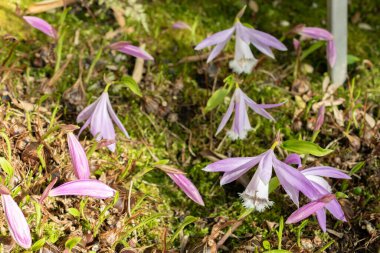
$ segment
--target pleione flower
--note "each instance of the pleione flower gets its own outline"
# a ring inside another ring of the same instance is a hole
[[[154,59],[151,55],[141,48],[136,46],[131,45],[131,43],[124,41],[122,41],[114,43],[108,46],[112,49],[123,53],[129,55],[139,58],[141,58],[145,60],[149,60],[153,61]]]
[[[30,248],[32,243],[32,237],[31,239],[30,229],[25,217],[18,205],[11,196],[9,190],[0,184],[0,191],[3,209],[4,209],[5,216],[11,235],[18,245],[26,249]]]
[[[247,134],[252,128],[248,117],[247,106],[255,112],[260,115],[270,120],[275,121],[274,119],[265,109],[277,107],[282,105],[284,103],[276,104],[258,104],[251,99],[238,87],[235,91],[231,99],[229,106],[220,123],[217,130],[216,135],[224,128],[231,116],[234,110],[235,112],[231,130],[228,133],[229,137],[234,140],[237,139],[242,139],[246,138]]]
[[[325,105],[322,105],[318,110],[317,119],[314,127],[314,131],[319,131],[322,126],[324,122],[325,109]]]
[[[83,130],[89,126],[90,127],[90,131],[97,141],[99,141],[102,139],[115,140],[116,136],[115,130],[113,125],[113,121],[125,135],[128,139],[129,136],[126,130],[114,111],[110,102],[108,92],[104,91],[100,97],[94,102],[88,106],[78,115],[77,119],[77,123],[85,121],[85,122],[81,129],[80,128],[79,136]],[[107,146],[113,153],[116,147],[115,142]]]
[[[331,187],[329,184],[323,177],[335,178],[340,179],[350,179],[352,178],[343,172],[335,168],[327,166],[318,166],[316,167],[312,167],[300,171],[312,184],[315,189],[316,189],[317,193],[314,192],[311,196],[307,196],[310,200],[315,201],[322,196],[329,195],[332,191]],[[326,231],[326,209],[336,218],[342,221],[346,221],[345,215],[338,201],[334,198],[316,211],[315,211],[319,225],[324,232]],[[294,164],[296,154],[292,154],[294,160],[287,158],[285,162]],[[299,195],[299,190],[293,189],[294,195]]]
[[[75,176],[79,179],[89,179],[90,177],[90,172],[88,160],[84,149],[80,143],[75,135],[71,132],[70,131],[67,135],[67,139],[71,160],[74,170]]]
[[[303,37],[310,38],[317,40],[322,40],[327,42],[326,52],[327,54],[327,58],[330,66],[333,67],[335,64],[337,55],[336,50],[336,48],[333,35],[328,31],[324,29],[317,27],[307,27],[303,25],[299,25],[293,30],[297,33],[303,36]]]
[[[269,200],[268,196],[269,192],[269,182],[272,176],[272,168],[273,168],[281,184],[286,192],[294,202],[298,205],[298,190],[309,196],[314,196],[320,193],[314,188],[309,180],[296,169],[278,160],[275,155],[273,149],[269,149],[269,150],[257,156],[252,157],[230,158],[224,159],[213,163],[207,166],[204,170],[210,172],[224,172],[223,176],[220,182],[223,185],[231,182],[237,179],[257,165],[258,167],[250,182],[247,186],[244,192],[240,194],[243,201],[244,206],[248,208],[254,208],[258,211],[262,211],[271,206],[273,202]]]
[[[47,35],[55,39],[58,39],[58,35],[56,30],[46,21],[40,18],[33,16],[23,16],[23,18],[28,24],[42,32]]]
[[[234,59],[230,63],[229,65],[232,70],[237,73],[250,73],[255,65],[257,61],[253,55],[249,46],[251,42],[259,51],[274,59],[274,57],[271,47],[285,52],[287,49],[283,43],[271,35],[245,26],[240,23],[240,21],[236,21],[233,27],[216,33],[206,38],[195,47],[195,50],[201,50],[210,46],[216,45],[208,57],[207,63],[211,62],[216,56],[218,56],[231,38],[234,33],[236,38]]]
[[[116,191],[104,183],[98,180],[92,179],[79,179],[81,180],[76,180],[65,183],[57,187],[52,189],[48,192],[48,196],[52,197],[69,195],[74,196],[86,196],[100,199],[104,199],[109,198],[114,196]]]
[[[167,174],[189,198],[198,204],[204,206],[204,202],[198,190],[195,186],[186,176],[182,174],[172,173],[167,173]]]

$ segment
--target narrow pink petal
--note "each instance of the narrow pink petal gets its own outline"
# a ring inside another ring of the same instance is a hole
[[[255,102],[247,96],[246,97],[245,101],[250,108],[255,112],[260,115],[270,120],[275,121],[275,119],[264,109],[263,109]]]
[[[305,175],[311,175],[327,177],[334,178],[351,179],[351,177],[335,168],[327,166],[319,166],[315,167],[312,167],[304,170],[301,172]]]
[[[304,36],[319,40],[327,40],[325,41],[331,40],[333,39],[333,35],[328,31],[324,29],[317,27],[303,27],[299,32],[299,34],[304,35]]]
[[[189,198],[200,205],[204,206],[204,203],[202,198],[198,190],[194,185],[185,175],[181,174],[167,173],[167,174],[181,189]]]
[[[228,39],[222,42],[217,44],[211,52],[207,59],[207,63],[210,63],[214,58],[218,56],[223,49],[227,43],[229,41],[230,37]]]
[[[299,167],[303,166],[302,165],[301,158],[298,154],[292,153],[293,154],[289,154],[284,161],[285,163],[291,165],[289,164],[294,164],[298,166]]]
[[[108,112],[110,115],[112,119],[119,128],[125,135],[128,138],[130,138],[127,131],[126,130],[124,126],[117,116],[113,109],[109,99],[108,97],[107,102],[107,106]]]
[[[80,179],[89,179],[90,175],[90,171],[87,157],[85,152],[82,146],[75,135],[74,134],[70,132],[67,136],[68,141],[69,151],[73,167],[74,167],[74,172],[77,178]]]
[[[318,114],[316,122],[314,127],[314,131],[319,131],[322,126],[324,122],[325,109],[325,105],[324,105],[320,106],[320,107],[318,111]]]
[[[234,181],[251,169],[259,163],[262,157],[262,153],[261,155],[254,157],[247,163],[242,165],[235,169],[231,171],[225,172],[223,176],[220,181],[220,184],[223,185],[231,182]]]
[[[42,19],[34,16],[23,16],[23,19],[29,24],[33,27],[44,33],[49,36],[55,39],[57,39],[58,38],[56,30],[52,27],[49,23]]]
[[[337,56],[336,48],[334,40],[332,39],[333,40],[329,40],[327,44],[327,57],[330,67],[333,67],[335,65]]]
[[[247,165],[250,162],[254,160],[256,161],[256,164],[261,160],[256,158],[258,157],[238,157],[236,158],[229,158],[218,161],[208,165],[207,167],[203,169],[204,171],[211,172],[231,172],[236,170],[243,166]]]
[[[263,183],[267,185],[269,182],[271,178],[272,174],[273,159],[274,155],[273,150],[272,151],[271,149],[264,153],[266,153],[262,158],[259,164],[259,168],[260,172],[259,176]]]
[[[323,232],[326,232],[326,212],[324,208],[322,208],[316,211],[316,213],[317,219],[320,226]]]
[[[296,52],[298,52],[298,49],[299,51],[301,47],[300,46],[300,41],[296,39],[293,39],[293,46]]]
[[[152,60],[153,62],[154,58],[152,56],[142,49],[136,46],[134,46],[129,43],[124,41],[121,41],[111,44],[109,47],[114,50],[116,50],[129,55],[146,60]]]
[[[88,119],[93,113],[98,103],[101,98],[100,96],[98,99],[81,111],[77,117],[76,121],[79,123]]]
[[[181,29],[185,30],[186,29],[191,30],[191,27],[186,23],[182,21],[178,21],[176,22],[172,25],[173,30],[174,29]]]
[[[29,227],[24,215],[21,210],[17,204],[10,195],[1,195],[3,208],[5,213],[5,217],[9,227],[12,236],[17,243],[17,244],[26,249],[31,248],[32,240]]]
[[[308,217],[317,211],[323,208],[326,204],[326,203],[319,201],[313,201],[303,206],[291,214],[286,221],[287,224],[291,223],[295,223],[300,221]]]
[[[224,43],[227,39],[227,42],[232,35],[235,30],[235,29],[233,26],[232,28],[221,31],[214,34],[208,37],[198,44],[195,48],[195,50],[200,50],[209,46],[216,45],[214,44]]]
[[[230,102],[229,106],[220,123],[217,130],[216,135],[223,129],[230,118],[233,112],[235,102],[234,99],[234,95],[233,95]]]
[[[258,107],[262,109],[268,109],[277,107],[281,106],[287,102],[281,102],[283,103],[273,104],[256,104],[257,106]]]
[[[56,196],[72,195],[75,196],[87,196],[95,198],[103,199],[113,197],[115,193],[115,190],[111,188],[107,185],[98,180],[87,179],[85,180],[77,180],[65,183],[53,189],[49,192],[49,196],[53,197]]]
[[[346,222],[347,220],[343,211],[340,204],[339,204],[338,200],[334,199],[332,201],[326,204],[326,209],[328,209],[333,216],[338,219]]]

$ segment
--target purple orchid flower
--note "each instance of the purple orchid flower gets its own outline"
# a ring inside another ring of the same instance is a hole
[[[67,139],[69,148],[69,151],[71,159],[75,174],[78,179],[89,179],[90,177],[90,172],[88,160],[86,156],[86,155],[85,151],[75,135],[71,132],[70,131],[67,135]]]
[[[204,206],[204,203],[202,198],[198,190],[194,185],[185,175],[181,174],[171,173],[167,173],[167,174],[181,189],[189,198],[200,205]]]
[[[112,121],[112,119],[122,132],[129,138],[129,136],[126,130],[114,111],[113,112],[112,106],[109,99],[108,92],[104,91],[102,95],[93,103],[88,106],[78,115],[77,120],[78,123],[85,121],[85,122],[81,129],[80,128],[79,136],[83,130],[89,126],[90,126],[90,131],[94,137],[95,136],[97,141],[100,141],[102,139],[115,140],[116,135]],[[108,145],[108,148],[113,152],[115,151],[115,143]]]
[[[269,184],[272,174],[272,169],[273,167],[280,182],[284,189],[293,201],[298,207],[298,192],[301,191],[307,196],[313,197],[320,194],[313,186],[305,176],[301,174],[298,170],[278,160],[275,155],[273,149],[271,149],[255,157],[229,158],[218,161],[207,166],[204,170],[210,172],[225,172],[220,182],[223,185],[231,182],[237,179],[258,164],[258,168],[244,192],[240,195],[243,200],[244,207],[253,208],[260,212],[271,206],[273,202],[269,200],[268,196],[269,192]]]
[[[25,217],[20,208],[11,196],[9,190],[4,186],[0,185],[0,190],[1,198],[6,220],[11,234],[16,243],[22,247],[26,249],[30,248],[32,243],[32,237],[31,239],[30,229]]]
[[[235,109],[235,114],[232,126],[232,129],[228,133],[231,139],[244,139],[248,133],[252,128],[249,121],[247,110],[247,106],[249,107],[258,114],[270,120],[276,121],[274,119],[265,109],[281,106],[284,103],[276,104],[257,104],[244,93],[240,88],[236,88],[226,113],[223,117],[217,130],[216,135],[223,129],[231,116],[234,109]]]
[[[307,196],[310,200],[315,201],[319,196],[324,195],[330,194],[332,191],[331,187],[327,181],[323,177],[337,178],[342,179],[351,179],[351,177],[335,168],[327,166],[320,166],[316,167],[313,167],[306,169],[300,171],[312,184],[315,189],[317,190],[318,194],[314,194],[311,196]],[[344,213],[339,203],[335,198],[321,208],[316,211],[318,223],[323,231],[326,232],[326,209],[330,211],[334,217],[345,222],[346,220]],[[295,165],[294,159],[290,159],[289,156],[284,161]],[[299,190],[293,188],[292,192],[293,191],[296,196],[299,195]],[[298,156],[300,162],[301,158],[296,154],[291,154],[293,158],[294,157]]]
[[[327,41],[327,47],[326,49],[327,53],[327,57],[330,67],[333,67],[336,61],[336,49],[334,39],[332,34],[328,31],[324,29],[316,27],[306,27],[302,25],[295,27],[295,32],[307,38],[311,38],[317,40],[322,40]]]
[[[48,196],[54,197],[57,196],[64,196],[68,195],[81,196],[87,196],[95,198],[102,199],[113,197],[115,194],[115,190],[98,180],[92,179],[79,179],[81,180],[76,180],[65,183],[57,187],[52,189],[48,192]]]
[[[178,21],[176,22],[172,25],[173,30],[174,29],[187,30],[191,30],[191,27],[186,23],[182,21]]]
[[[288,49],[280,41],[271,35],[254,29],[243,26],[240,21],[236,21],[233,27],[216,33],[206,38],[195,47],[195,50],[200,50],[210,46],[216,45],[214,49],[211,52],[207,60],[207,63],[211,62],[223,49],[236,30],[235,56],[229,65],[231,69],[237,73],[250,73],[257,62],[250,49],[249,44],[251,43],[260,51],[269,57],[274,58],[271,47],[285,52]]]
[[[129,55],[146,60],[152,60],[153,62],[154,58],[152,56],[142,49],[136,46],[131,45],[129,42],[121,41],[119,42],[114,43],[110,45],[109,44],[109,48],[116,50],[125,54]]]
[[[58,38],[57,32],[49,23],[42,19],[34,16],[23,16],[23,19],[29,24],[33,27],[44,33],[49,36],[57,40]]]

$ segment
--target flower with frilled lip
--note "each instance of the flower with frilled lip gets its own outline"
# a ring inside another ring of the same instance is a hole
[[[95,102],[88,106],[78,115],[77,120],[78,123],[85,121],[84,125],[81,127],[79,134],[86,128],[90,125],[90,131],[97,141],[102,140],[100,139],[115,140],[116,135],[112,120],[115,123],[128,139],[129,136],[126,130],[114,111],[111,104],[109,99],[108,92],[104,91],[102,94]],[[115,151],[115,143],[108,145],[108,148],[113,152]]]
[[[333,35],[328,31],[324,29],[316,27],[306,27],[303,25],[298,25],[294,30],[294,31],[302,36],[307,38],[311,38],[316,40],[320,40],[327,41],[327,47],[326,49],[327,57],[330,67],[333,67],[335,64],[337,55],[336,50],[336,48]]]
[[[255,65],[257,61],[253,55],[249,46],[251,42],[259,51],[274,59],[274,56],[271,47],[285,52],[288,49],[280,41],[271,35],[242,25],[238,19],[232,28],[218,32],[206,38],[195,47],[195,50],[200,50],[210,46],[216,45],[208,57],[207,63],[211,62],[223,49],[236,31],[235,54],[234,59],[229,63],[230,68],[237,73],[250,73]]]
[[[248,117],[247,106],[255,112],[260,115],[270,120],[275,120],[265,109],[281,106],[284,103],[276,104],[257,104],[244,93],[240,88],[236,88],[228,108],[220,123],[216,133],[217,134],[223,129],[231,116],[233,111],[235,111],[235,115],[233,120],[232,129],[228,133],[231,139],[244,139],[248,133],[252,128]]]
[[[253,157],[229,158],[215,162],[207,166],[204,170],[210,172],[225,172],[220,182],[223,185],[231,182],[237,179],[247,172],[252,168],[258,164],[258,167],[250,182],[243,193],[240,195],[243,200],[244,207],[253,208],[260,212],[271,206],[273,202],[269,200],[268,196],[269,192],[269,182],[272,176],[272,168],[273,168],[281,184],[286,192],[294,202],[298,205],[298,194],[296,194],[295,189],[302,192],[307,196],[313,196],[319,194],[310,182],[296,169],[278,160],[275,155],[273,149],[269,149],[269,150],[257,156]]]
[[[0,184],[0,190],[1,198],[6,220],[8,224],[10,232],[17,244],[26,249],[31,248],[32,240],[30,232],[29,226],[25,218],[25,217],[20,208],[11,196],[9,190],[4,186]]]

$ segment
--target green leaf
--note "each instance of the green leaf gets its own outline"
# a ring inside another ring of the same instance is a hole
[[[129,88],[132,92],[141,97],[142,97],[142,94],[140,89],[138,85],[134,79],[132,77],[128,76],[124,76],[121,81],[121,85],[122,84]]]
[[[320,157],[331,153],[333,150],[320,148],[320,146],[314,143],[306,141],[300,140],[289,140],[282,143],[282,147],[288,151],[291,152],[296,152],[294,153],[309,155],[309,154]]]
[[[74,237],[70,238],[70,239],[66,241],[65,246],[65,247],[71,251],[82,239],[81,237]]]
[[[31,248],[32,251],[36,251],[42,248],[46,242],[46,240],[47,239],[43,238],[39,240],[34,243]]]
[[[272,193],[280,184],[280,183],[277,177],[274,177],[270,179],[269,186],[269,193]]]
[[[3,157],[0,157],[0,165],[3,170],[7,174],[9,178],[12,178],[14,173],[14,169],[10,163]]]
[[[188,225],[192,223],[197,221],[198,219],[197,217],[189,216],[187,216],[182,223],[178,228],[171,238],[170,241],[172,243],[183,229]]]
[[[221,88],[219,89],[213,93],[213,94],[207,102],[206,109],[205,107],[205,112],[208,112],[212,110],[218,106],[218,105],[222,103],[225,97],[228,93],[228,90],[224,88]]]
[[[348,54],[347,57],[347,65],[350,65],[360,61],[360,60],[361,59],[356,56]]]
[[[268,250],[271,249],[271,246],[269,241],[265,240],[264,239],[263,244],[264,249]]]
[[[351,170],[349,173],[349,175],[352,175],[356,173],[362,169],[365,164],[365,161],[364,161],[357,163]]]
[[[319,48],[323,46],[326,43],[323,41],[319,41],[311,45],[308,49],[304,50],[301,56],[301,60],[303,60],[309,55],[315,51]]]
[[[69,207],[68,212],[75,217],[80,217],[80,211],[78,209],[74,208],[70,208]]]

